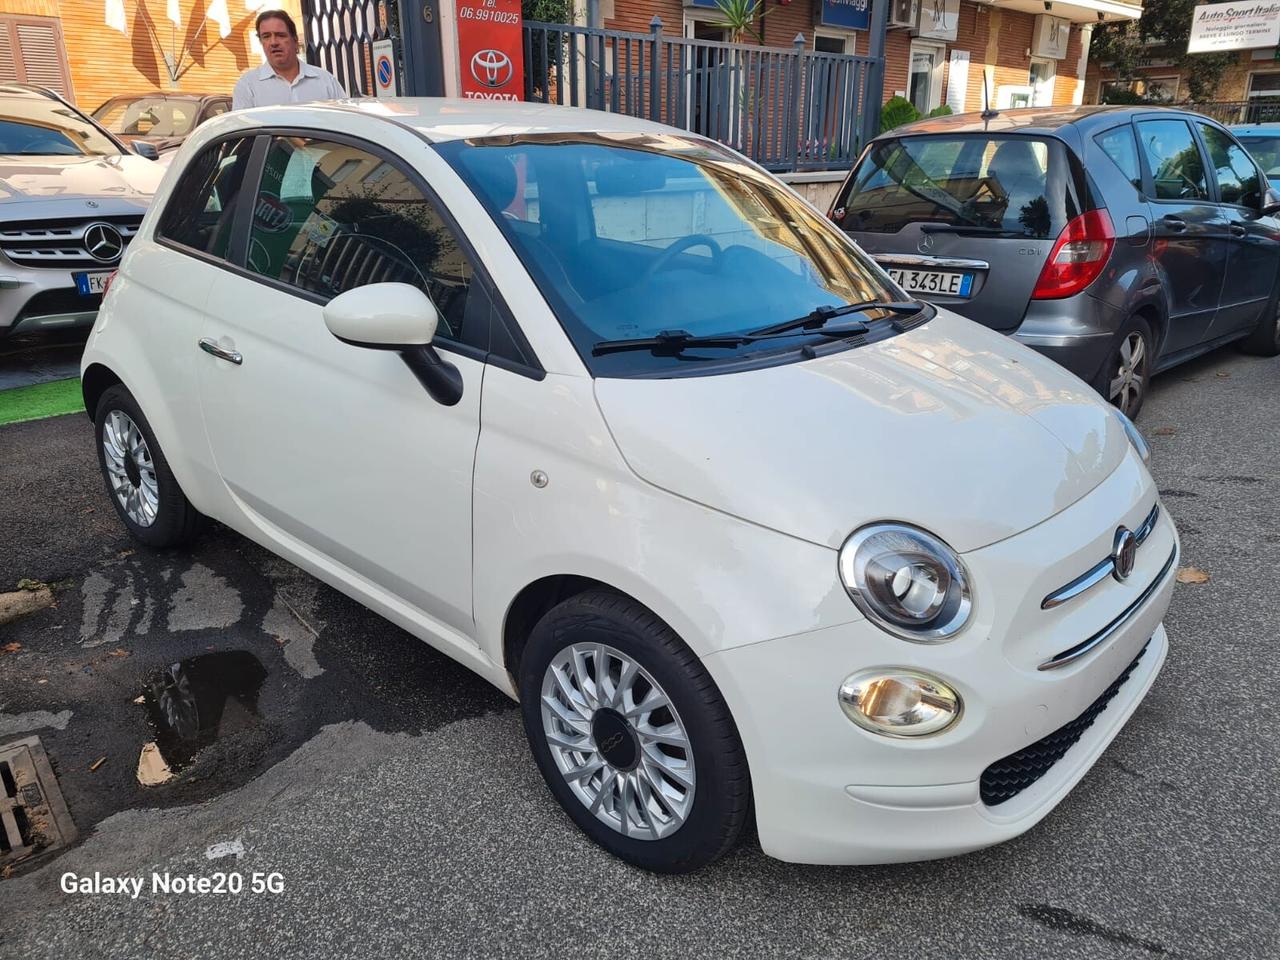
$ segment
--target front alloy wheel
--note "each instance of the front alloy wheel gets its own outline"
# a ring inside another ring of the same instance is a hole
[[[696,774],[688,733],[665,690],[636,661],[609,645],[577,643],[564,648],[547,664],[542,685],[541,707],[543,731],[553,759],[575,797],[600,821],[626,838],[658,840],[678,830],[688,818],[694,801]]]
[[[535,760],[551,793],[578,828],[604,849],[635,866],[664,873],[690,872],[716,859],[735,843],[751,812],[751,787],[745,752],[729,709],[702,662],[664,621],[631,598],[600,587],[565,599],[545,614],[533,628],[518,661],[518,681],[523,725]]]

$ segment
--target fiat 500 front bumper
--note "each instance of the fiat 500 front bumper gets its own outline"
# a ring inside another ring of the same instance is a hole
[[[1158,514],[1125,581],[1109,575],[1061,604],[1044,609],[1045,600],[1110,554],[1119,526],[1137,531],[1156,506],[1154,487],[1135,458],[1129,458],[1114,475],[1075,505],[1031,530],[966,555],[975,593],[974,619],[954,641],[931,645],[905,642],[863,620],[716,653],[704,660],[728,702],[748,753],[760,840],[765,852],[786,861],[849,864],[921,860],[960,854],[1010,839],[1035,825],[1076,785],[1135,711],[1163,664],[1169,645],[1162,621],[1172,595],[1179,546],[1168,515]],[[940,733],[915,739],[883,736],[854,725],[840,707],[836,692],[847,675],[874,669],[917,671],[939,679],[961,695],[961,717]]]

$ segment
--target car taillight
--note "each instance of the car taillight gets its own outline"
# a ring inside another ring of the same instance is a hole
[[[107,277],[103,285],[103,297],[105,298],[110,289],[112,283],[117,275],[118,271],[112,271]]]
[[[1100,275],[1114,247],[1115,235],[1112,223],[1106,210],[1096,209],[1079,216],[1068,223],[1055,243],[1032,294],[1032,299],[1053,299],[1071,296],[1084,289]]]

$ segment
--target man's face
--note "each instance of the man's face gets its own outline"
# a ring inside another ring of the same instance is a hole
[[[288,69],[296,64],[298,43],[290,33],[287,24],[281,19],[269,18],[262,21],[258,29],[258,36],[269,64],[276,69]]]

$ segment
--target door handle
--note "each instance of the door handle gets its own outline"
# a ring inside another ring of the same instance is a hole
[[[201,338],[198,342],[199,347],[206,353],[237,365],[242,364],[242,355],[238,352],[221,346],[211,338]]]
[[[1248,233],[1247,229],[1243,226],[1238,224],[1231,224],[1229,227],[1230,232],[1233,236],[1240,237],[1246,237]]]
[[[1173,215],[1167,215],[1162,218],[1162,222],[1173,232],[1179,233],[1185,231],[1187,226],[1186,221]]]

